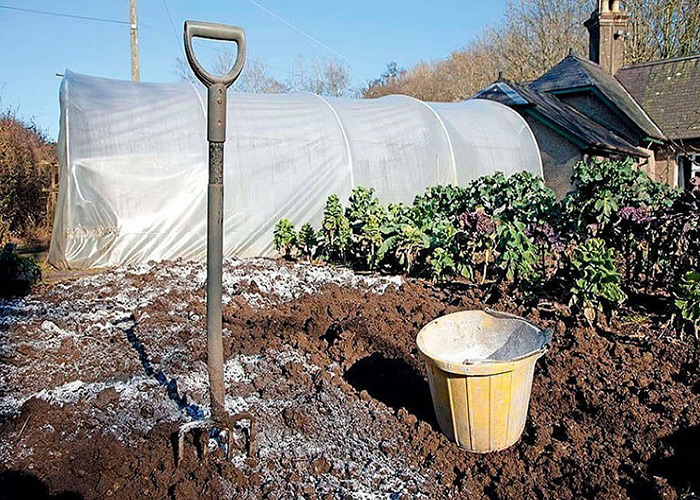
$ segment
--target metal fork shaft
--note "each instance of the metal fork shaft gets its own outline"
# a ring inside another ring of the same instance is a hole
[[[225,392],[223,368],[222,311],[222,277],[223,255],[223,157],[224,153],[223,142],[209,142],[209,165],[207,246],[207,329],[208,369],[212,420],[221,421],[226,418],[225,405]]]

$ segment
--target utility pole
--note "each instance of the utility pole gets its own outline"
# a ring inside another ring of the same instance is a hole
[[[131,54],[131,69],[132,81],[136,82],[140,81],[140,66],[139,61],[138,38],[138,27],[137,4],[137,0],[130,0],[130,32]]]

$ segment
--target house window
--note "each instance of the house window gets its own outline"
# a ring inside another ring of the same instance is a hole
[[[687,190],[691,188],[691,180],[695,177],[700,178],[700,154],[696,153],[692,153],[687,155],[677,156],[677,163],[678,167],[677,176],[677,186]]]

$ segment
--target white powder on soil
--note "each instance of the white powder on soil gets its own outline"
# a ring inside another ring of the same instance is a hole
[[[143,371],[138,354],[125,338],[134,313],[142,323],[150,317],[142,309],[161,302],[166,303],[174,324],[153,331],[144,345],[156,371],[163,369],[168,380],[176,378],[179,396],[187,395],[187,402],[196,404],[208,416],[208,380],[205,363],[190,359],[188,346],[178,342],[182,332],[201,330],[201,317],[192,311],[192,300],[204,301],[205,266],[197,263],[175,262],[127,266],[46,287],[40,294],[10,301],[0,301],[0,415],[17,414],[24,403],[35,398],[57,406],[76,405],[76,411],[88,412],[84,419],[97,418],[102,424],[94,432],[109,432],[128,445],[136,445],[157,422],[187,422],[191,418],[170,399],[164,386]],[[265,476],[264,461],[290,455],[309,462],[322,453],[336,469],[349,467],[358,474],[350,480],[340,480],[336,475],[323,474],[315,478],[317,491],[343,492],[349,498],[389,498],[387,491],[402,491],[407,480],[419,485],[424,480],[417,473],[409,471],[400,459],[374,456],[376,444],[357,434],[342,391],[332,387],[330,395],[324,395],[325,414],[310,414],[318,430],[310,434],[291,431],[282,421],[260,429],[256,443],[261,463],[258,471]],[[226,259],[223,278],[225,301],[237,295],[255,308],[272,307],[318,291],[329,284],[380,294],[402,284],[400,277],[358,276],[348,269],[299,263],[290,264],[266,259],[239,261]],[[270,350],[260,355],[239,355],[225,361],[226,386],[252,383],[258,373],[267,373],[291,362],[299,363],[310,376],[324,369],[337,376],[338,366],[320,367],[310,363],[308,356],[287,346],[279,351]],[[226,407],[232,413],[249,410],[280,420],[283,409],[295,407],[318,412],[308,401],[307,394],[301,389],[285,398],[262,398],[255,392],[236,396],[227,394]],[[33,455],[31,447],[6,441],[0,444],[0,463],[10,467],[13,461]],[[359,400],[351,411],[366,412],[371,403]],[[64,431],[66,441],[77,437],[77,430]],[[147,273],[154,273],[155,280],[141,280]],[[153,343],[153,335],[163,336],[163,342]],[[268,477],[268,481],[284,482],[284,478]],[[41,432],[57,432],[47,425]],[[105,367],[114,374],[105,378]],[[244,461],[238,460],[237,465],[245,467]]]

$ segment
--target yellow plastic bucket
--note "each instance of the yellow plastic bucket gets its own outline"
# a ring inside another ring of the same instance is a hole
[[[444,434],[463,448],[471,452],[484,453],[505,449],[518,441],[524,429],[529,404],[535,361],[548,350],[551,339],[551,330],[542,330],[520,317],[487,309],[460,312],[437,318],[422,329],[416,338],[419,349],[426,359],[430,389],[438,423]]]

